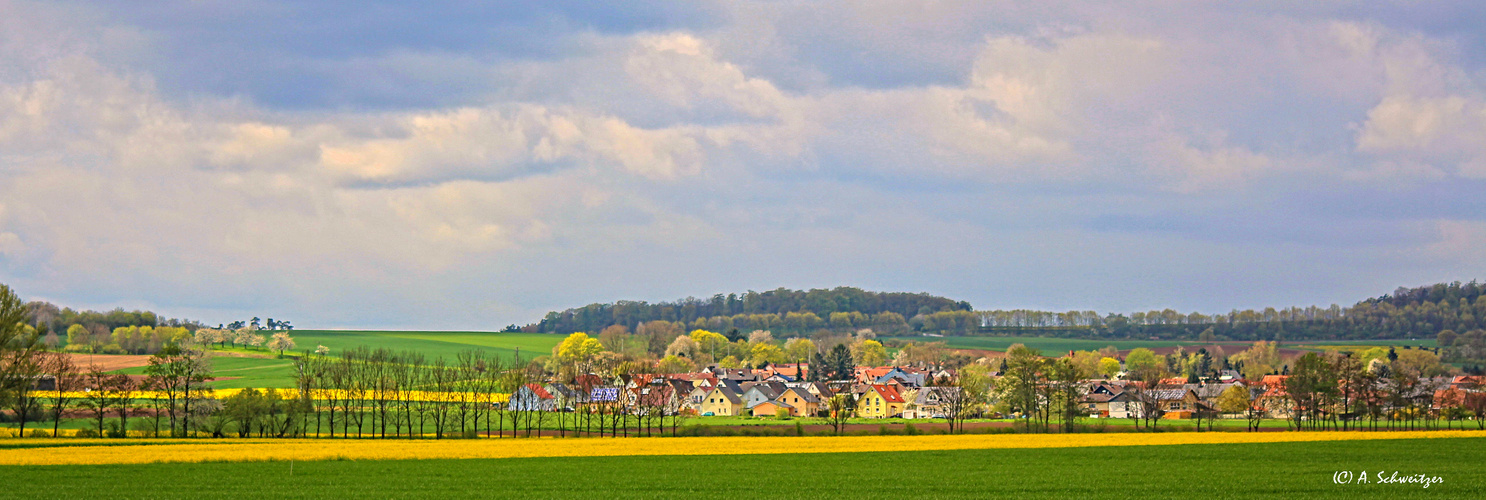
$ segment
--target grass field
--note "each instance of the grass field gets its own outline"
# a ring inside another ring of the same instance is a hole
[[[4,492],[25,498],[254,497],[323,497],[680,498],[785,496],[809,498],[1147,498],[1156,497],[1273,498],[1313,497],[1328,498],[1479,498],[1486,494],[1486,438],[1453,438],[1056,448],[940,450],[795,454],[615,456],[479,459],[371,460],[176,463],[124,465],[0,466],[0,484],[13,485]],[[1417,484],[1335,484],[1334,477],[1339,470],[1428,475],[1444,480],[1427,488]],[[643,441],[664,445],[673,439],[651,439]]]
[[[565,336],[550,334],[483,332],[377,331],[294,330],[291,334],[297,345],[296,353],[314,349],[321,344],[328,347],[332,356],[343,350],[361,347],[412,350],[425,354],[430,360],[440,356],[452,361],[460,352],[477,349],[509,361],[515,359],[518,347],[522,359],[529,360],[537,356],[549,355],[552,349]],[[233,356],[215,356],[212,361],[215,376],[232,379],[213,381],[212,386],[218,388],[274,387],[281,388],[294,386],[293,359],[276,359],[273,352],[261,349],[229,348],[218,349]],[[118,372],[137,375],[144,373],[144,367],[133,367]]]
[[[312,350],[318,345],[324,345],[330,348],[333,354],[342,350],[363,346],[396,350],[415,350],[431,358],[441,356],[451,360],[460,352],[472,349],[481,349],[491,355],[512,358],[519,347],[522,358],[528,360],[540,355],[549,355],[553,347],[563,339],[563,335],[520,333],[486,332],[375,331],[309,330],[295,330],[292,334],[300,350]]]

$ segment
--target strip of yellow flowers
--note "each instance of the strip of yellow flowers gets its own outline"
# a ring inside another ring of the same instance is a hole
[[[385,399],[392,401],[422,401],[451,403],[466,402],[488,402],[505,403],[510,398],[508,393],[478,393],[422,391],[401,391],[385,394]],[[349,391],[337,389],[331,390],[312,390],[312,395],[318,399],[347,399],[354,396],[363,399],[372,399],[376,397],[374,391],[369,390],[354,394]],[[135,391],[129,395],[136,401],[154,399],[166,400],[168,395],[162,391]],[[216,389],[208,391],[211,396],[218,398],[230,397],[246,389]],[[61,394],[69,399],[78,400],[86,399],[90,393],[85,391],[65,391]],[[298,389],[273,389],[284,399],[298,399]],[[32,391],[32,396],[44,399],[51,399],[57,397],[57,391]],[[268,389],[256,389],[261,393]],[[178,392],[177,397],[182,397]]]
[[[477,459],[500,458],[660,455],[718,455],[862,452],[1018,448],[1044,448],[1359,440],[1486,437],[1486,431],[1416,431],[1408,432],[1373,432],[1151,433],[948,435],[815,437],[723,437],[639,438],[423,440],[200,440],[181,445],[181,440],[169,440],[170,445],[150,440],[131,441],[150,446],[78,446],[80,439],[53,440],[59,447],[9,449],[0,454],[0,465],[47,465],[128,464],[174,462],[325,460]],[[48,440],[27,440],[39,444]]]

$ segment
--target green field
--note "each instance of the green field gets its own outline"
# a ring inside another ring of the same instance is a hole
[[[451,360],[460,352],[472,349],[481,349],[490,355],[513,359],[518,347],[523,360],[529,360],[537,356],[550,355],[552,348],[563,339],[563,335],[545,334],[490,332],[381,331],[318,330],[296,330],[291,333],[300,351],[314,349],[321,344],[331,349],[332,354],[347,349],[363,346],[396,350],[415,350],[431,358],[442,356]]]
[[[501,357],[508,361],[514,360],[519,347],[521,360],[529,360],[537,356],[550,355],[552,349],[565,336],[550,334],[483,332],[376,331],[305,330],[296,330],[290,333],[298,346],[293,354],[315,349],[319,345],[329,347],[331,357],[344,350],[362,347],[418,351],[432,359],[441,356],[452,362],[461,351],[482,350],[488,355]],[[214,381],[212,385],[217,388],[274,387],[293,387],[295,373],[292,359],[275,359],[272,352],[261,349],[229,348],[220,349],[227,353],[266,357],[242,357],[218,355],[213,358],[213,371],[216,376],[231,379]],[[144,374],[143,367],[120,370],[121,373]]]
[[[544,458],[400,461],[256,462],[177,464],[0,467],[0,481],[9,486],[1,495],[19,498],[241,498],[245,497],[308,498],[334,497],[407,498],[461,497],[542,498],[755,498],[761,496],[812,498],[1257,498],[1480,498],[1486,495],[1486,437],[1292,443],[1192,445],[765,455]],[[1444,480],[1427,488],[1417,484],[1335,484],[1333,477],[1339,470],[1436,475]]]

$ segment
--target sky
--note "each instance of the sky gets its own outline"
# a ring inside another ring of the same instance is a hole
[[[665,300],[751,290],[845,286],[939,294],[991,309],[1228,311],[1235,308],[1347,304],[1406,286],[1486,277],[1486,7],[1478,2],[1087,2],[1041,1],[651,2],[292,2],[278,1],[44,2],[0,0],[0,280],[25,298],[81,308],[142,308],[214,324],[256,316],[289,319],[298,327],[488,329],[535,321],[549,310],[620,300]]]

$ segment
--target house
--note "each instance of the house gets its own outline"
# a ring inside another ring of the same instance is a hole
[[[1190,418],[1200,409],[1198,405],[1201,401],[1192,390],[1184,388],[1178,389],[1157,389],[1152,392],[1153,399],[1164,414],[1163,418],[1173,419]]]
[[[581,391],[561,383],[554,383],[545,385],[546,391],[555,397],[555,407],[562,410],[571,410],[577,407],[583,393]]]
[[[539,384],[531,383],[518,388],[511,396],[508,403],[509,408],[514,411],[552,411],[556,409],[557,401],[555,397]]]
[[[772,402],[788,406],[791,410],[791,415],[798,416],[814,416],[818,414],[822,407],[820,399],[806,389],[795,387],[791,387],[786,389],[776,398]],[[755,415],[759,415],[758,410],[755,408]],[[762,413],[766,415],[773,413]]]
[[[761,403],[773,400],[783,393],[786,388],[783,383],[773,382],[757,382],[753,383],[747,383],[742,385],[743,389],[741,396],[744,400],[745,408],[750,409]]]
[[[857,400],[856,411],[858,416],[864,418],[884,418],[901,416],[906,402],[898,390],[889,385],[877,384],[870,384],[868,390]]]
[[[1216,407],[1217,401],[1225,391],[1234,386],[1244,387],[1241,382],[1235,382],[1231,383],[1209,383],[1185,384],[1184,388],[1191,390],[1195,393],[1198,399],[1209,406]]]
[[[701,400],[699,410],[701,415],[735,416],[740,414],[744,408],[743,401],[739,394],[733,391],[727,384],[712,387]]]
[[[744,369],[733,369],[710,366],[702,370],[719,380],[731,381],[737,383],[758,381],[760,378],[752,370]]]
[[[1143,412],[1143,404],[1136,398],[1134,393],[1130,391],[1126,391],[1109,398],[1105,403],[1108,410],[1107,416],[1111,418],[1139,418]]]
[[[761,376],[766,380],[777,375],[782,376],[791,381],[798,380],[810,371],[808,363],[789,363],[787,364],[772,364],[763,369],[759,370]]]
[[[824,401],[830,398],[835,394],[827,384],[823,382],[809,382],[798,387],[802,387],[820,400]]]
[[[895,367],[871,367],[859,366],[854,368],[855,380],[860,383],[871,383],[892,371]]]
[[[955,410],[954,403],[959,394],[960,388],[956,387],[925,387],[913,391],[909,394],[905,394],[905,400],[909,401],[905,406],[903,418],[947,418],[949,414]]]
[[[609,386],[600,386],[598,387],[592,387],[589,391],[588,398],[584,405],[591,406],[603,406],[616,405],[620,404],[620,388]]]
[[[915,370],[910,371],[899,367],[892,367],[888,372],[876,378],[872,383],[881,384],[885,384],[892,380],[897,380],[898,385],[905,387],[921,387],[926,385],[926,377],[925,373]]]
[[[1110,402],[1115,396],[1105,393],[1094,393],[1092,392],[1084,395],[1080,402],[1085,413],[1091,416],[1101,418],[1106,418],[1110,417]]]
[[[754,406],[752,410],[754,416],[777,416],[781,411],[788,415],[794,415],[797,410],[788,404],[780,401],[767,401]]]

